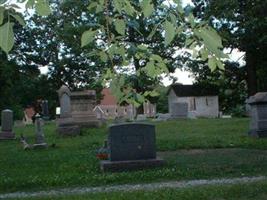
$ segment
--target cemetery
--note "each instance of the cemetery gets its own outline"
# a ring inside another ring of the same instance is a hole
[[[38,0],[0,0],[0,199],[43,200],[131,199],[210,200],[267,200],[267,120],[266,15],[267,4],[262,1],[246,0],[211,1],[207,0],[156,0],[96,0],[84,1],[70,0],[60,1]]]

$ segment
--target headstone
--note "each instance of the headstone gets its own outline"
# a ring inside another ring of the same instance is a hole
[[[41,105],[42,107],[42,111],[43,119],[45,120],[49,120],[50,116],[49,118],[49,113],[48,100],[43,100]]]
[[[6,109],[7,110],[3,110],[1,114],[1,125],[0,140],[13,139],[15,139],[15,133],[13,131],[13,111]]]
[[[80,127],[75,124],[73,118],[72,119],[71,106],[71,101],[70,97],[71,93],[68,87],[64,85],[58,90],[58,91],[60,106],[60,118],[57,119],[57,131],[59,135],[66,136],[75,136],[80,134]]]
[[[173,119],[172,118],[170,113],[163,113],[165,114],[161,113],[158,113],[156,119],[153,121],[165,121]]]
[[[99,127],[101,123],[97,118],[96,114],[93,110],[96,105],[96,92],[93,90],[86,90],[82,91],[72,92],[70,96],[71,100],[71,112],[73,120],[75,124],[81,127]]]
[[[147,119],[146,115],[142,114],[138,114],[136,120],[137,121],[146,121]]]
[[[141,123],[123,123],[125,124],[112,125],[109,127],[108,138],[108,144],[109,160],[101,161],[101,169],[104,171],[120,171],[140,169],[151,167],[156,167],[161,166],[164,164],[163,160],[156,157],[156,148],[155,127],[154,125]]]
[[[251,116],[250,128],[249,135],[256,137],[267,137],[267,92],[262,92],[255,94],[256,95],[250,97],[248,102],[251,108],[250,112]]]
[[[45,141],[43,130],[43,125],[44,123],[40,115],[38,114],[36,115],[35,124],[35,145],[34,143],[33,148],[42,148],[47,147],[47,143]]]
[[[187,118],[188,116],[188,103],[172,103],[172,110],[171,108],[172,113],[171,114],[173,118]]]

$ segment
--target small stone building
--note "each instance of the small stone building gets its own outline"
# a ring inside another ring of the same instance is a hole
[[[213,118],[219,116],[219,108],[218,91],[215,87],[211,86],[207,87],[202,87],[199,85],[187,85],[175,84],[170,86],[167,94],[168,96],[168,104],[169,112],[173,118],[182,114],[180,113],[176,113],[182,110],[185,116],[190,117],[188,116],[201,117],[208,117]],[[179,109],[179,107],[180,106],[183,108]],[[187,114],[186,112],[187,109]]]

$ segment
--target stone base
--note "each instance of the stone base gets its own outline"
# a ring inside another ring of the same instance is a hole
[[[97,128],[101,126],[101,121],[97,120],[87,121],[78,121],[74,120],[73,123],[74,124],[82,128],[90,128],[95,127]]]
[[[140,160],[119,161],[110,161],[108,160],[100,161],[100,166],[101,170],[105,172],[107,171],[114,172],[123,171],[138,170],[150,168],[160,167],[164,166],[165,162],[164,160],[157,158],[156,159]]]
[[[11,140],[16,139],[15,134],[15,133],[7,131],[4,131],[0,132],[0,140]]]
[[[63,126],[59,126],[57,127],[57,131],[60,136],[76,136],[81,134],[80,127],[76,125],[65,125]]]
[[[267,138],[267,129],[263,130],[250,130],[248,134],[250,135],[248,136],[259,138]]]
[[[48,147],[47,143],[38,143],[40,144],[35,144],[33,145],[33,149],[40,149],[47,148]]]

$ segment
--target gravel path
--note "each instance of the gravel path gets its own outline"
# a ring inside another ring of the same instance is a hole
[[[265,180],[267,181],[267,176],[260,176],[258,177],[247,177],[227,179],[222,179],[200,180],[178,181],[159,182],[155,183],[139,184],[131,184],[119,185],[109,186],[91,187],[87,187],[67,188],[33,192],[17,192],[4,194],[0,194],[0,199],[24,198],[33,197],[61,196],[72,195],[78,195],[92,193],[108,192],[125,191],[130,191],[143,190],[150,191],[165,188],[185,188],[197,186],[210,185],[222,185],[235,184],[250,183]]]

